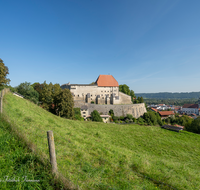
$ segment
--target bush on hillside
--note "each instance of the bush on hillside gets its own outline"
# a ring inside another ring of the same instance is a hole
[[[119,118],[117,116],[113,116],[113,121],[115,122],[116,120],[117,122]]]
[[[54,103],[55,101],[55,106],[57,115],[70,119],[74,119],[74,108],[73,110],[74,103],[72,95],[69,89],[63,89],[55,98]]]
[[[16,88],[17,92],[24,96],[24,98],[29,100],[35,103],[36,104],[37,104],[39,99],[39,95],[37,91],[35,90],[34,89],[31,85],[30,83],[26,82],[24,83],[22,83]]]
[[[200,134],[200,117],[198,117],[198,118],[192,121],[193,122],[190,121],[185,125],[185,129],[188,131]]]
[[[111,108],[109,111],[109,115],[113,118],[114,114],[114,112]]]
[[[104,122],[103,121],[98,111],[96,110],[94,110],[91,114],[92,121],[100,122]]]
[[[143,118],[139,117],[137,120],[137,123],[143,125],[144,125],[145,120]]]
[[[81,117],[81,113],[80,108],[73,108],[74,110],[74,119],[77,120],[83,121],[84,119],[85,118]]]
[[[153,126],[157,125],[161,125],[160,126],[162,125],[162,121],[160,115],[158,113],[151,111],[147,111],[149,112],[144,113],[143,118],[146,124],[147,123],[149,125],[155,125]]]

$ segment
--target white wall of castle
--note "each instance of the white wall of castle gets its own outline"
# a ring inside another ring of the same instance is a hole
[[[96,85],[84,85],[86,86],[79,85],[81,86],[75,85],[77,86],[71,86],[70,92],[71,91],[74,95],[74,100],[83,100],[85,99],[87,94],[90,93],[90,99],[91,101],[95,101],[97,95],[100,95],[100,98],[105,100],[106,95],[109,95],[109,98],[113,92],[117,96],[119,96],[119,87],[99,87]]]
[[[74,85],[70,84],[72,85],[62,85],[62,88],[66,88],[69,89],[74,96],[74,100],[77,101],[81,101],[89,103],[93,101],[98,104],[132,104],[131,98],[132,97],[128,95],[121,92],[119,92],[119,87],[100,87],[96,85]],[[119,99],[115,98],[112,97],[112,94],[115,94],[115,96],[119,96]],[[88,92],[90,95],[90,97],[87,97]],[[98,94],[100,97],[97,99]]]

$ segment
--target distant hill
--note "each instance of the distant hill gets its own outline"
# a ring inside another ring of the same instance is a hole
[[[200,96],[200,92],[187,92],[175,93],[165,92],[161,92],[159,93],[135,93],[135,95],[140,97],[142,96],[143,98],[154,99],[191,99],[193,98],[198,99]]]

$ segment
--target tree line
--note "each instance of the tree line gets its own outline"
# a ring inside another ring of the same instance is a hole
[[[46,110],[56,115],[67,118],[72,119],[74,118],[74,111],[73,106],[74,108],[74,103],[73,98],[71,92],[67,89],[61,89],[60,85],[58,84],[53,84],[51,83],[47,84],[45,80],[44,83],[40,84],[41,83],[35,83],[31,85],[31,83],[27,82],[22,83],[18,86],[16,87],[16,91],[22,95],[27,99],[39,105]]]
[[[159,93],[138,93],[134,94],[136,95],[136,97],[142,96],[145,99],[198,99],[200,96],[200,92],[183,92],[177,93],[165,92],[161,92]]]
[[[170,105],[181,106],[185,104],[194,104],[198,102],[198,99],[194,99],[195,98],[191,99],[144,99],[144,102],[149,105],[154,104],[154,105],[163,104]]]

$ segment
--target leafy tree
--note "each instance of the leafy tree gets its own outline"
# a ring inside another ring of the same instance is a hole
[[[132,98],[136,98],[136,97],[133,90],[130,90],[130,95]]]
[[[130,114],[127,114],[126,117],[127,119],[132,120],[133,118],[134,117]]]
[[[9,74],[9,71],[7,66],[5,66],[2,59],[0,59],[0,87],[4,86],[5,85],[9,84],[10,80],[11,79],[6,78],[6,75]]]
[[[38,82],[36,82],[30,85],[35,89],[35,87],[37,84],[41,84]]]
[[[140,117],[137,119],[137,123],[143,125],[145,121],[144,120],[144,119]]]
[[[74,108],[73,110],[74,103],[72,95],[70,91],[68,90],[70,89],[63,89],[55,98],[54,103],[55,101],[55,106],[57,115],[70,119],[73,119],[74,117]]]
[[[92,121],[100,122],[104,122],[103,121],[100,115],[97,110],[93,110],[95,111],[91,112]]]
[[[131,101],[134,103],[139,103],[135,100],[136,98],[136,97],[134,93],[134,91],[129,89],[129,88],[130,87],[125,84],[121,85],[119,85],[119,91],[131,96]]]
[[[119,91],[125,93],[125,94],[130,95],[130,91],[129,87],[125,84],[121,85],[119,85]]]
[[[178,117],[176,118],[174,123],[177,123],[179,125],[184,126],[189,122],[193,121],[194,120],[186,115],[181,116],[183,117]]]
[[[41,101],[41,96],[42,98],[41,93],[44,87],[44,84],[36,83],[35,83],[31,86],[33,86],[35,90],[39,93],[39,101]]]
[[[137,97],[139,98],[135,99],[134,103],[143,103],[144,101],[143,97]]]
[[[34,90],[34,89],[31,85],[30,83],[26,82],[24,83],[22,83],[16,88],[17,92],[24,96],[25,98],[30,100],[31,101],[35,103],[38,103],[39,97],[39,96],[38,92]]]
[[[40,100],[42,103],[42,107],[47,110],[49,111],[50,110],[53,103],[53,100],[52,87],[53,86],[51,82],[49,85],[46,83],[46,80],[43,84],[43,87],[40,94]]]
[[[185,126],[186,130],[192,132],[200,134],[200,117],[198,117],[198,118],[192,121],[193,122],[189,121],[187,122]]]
[[[73,108],[74,110],[74,119],[77,120],[83,121],[84,119],[85,118],[81,117],[81,113],[80,108]]]
[[[149,112],[144,113],[143,118],[145,122],[149,125],[155,125],[159,124],[161,126],[163,124],[160,116],[158,113],[151,111],[147,111]]]
[[[109,111],[109,115],[113,118],[114,114],[114,112],[111,108]]]
[[[94,85],[96,83],[94,82],[93,82],[88,85]]]

